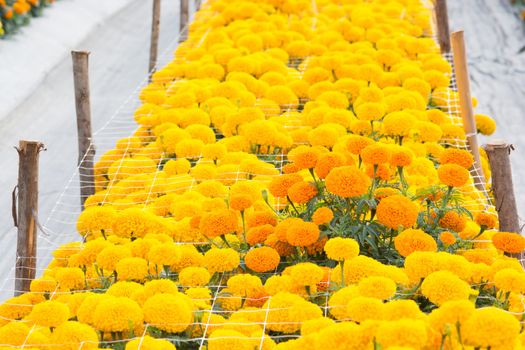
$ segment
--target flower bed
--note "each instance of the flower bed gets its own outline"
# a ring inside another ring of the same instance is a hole
[[[497,217],[485,194],[476,189],[468,170],[473,164],[456,111],[457,93],[451,88],[452,66],[441,56],[432,35],[431,12],[418,0],[351,2],[343,6],[337,1],[244,1],[216,0],[207,2],[194,18],[188,40],[180,45],[172,62],[155,73],[150,84],[141,91],[142,106],[133,115],[139,126],[133,135],[117,142],[116,148],[102,155],[95,168],[97,190],[78,219],[77,229],[84,241],[68,243],[56,249],[46,273],[31,283],[31,291],[0,305],[0,343],[37,348],[78,349],[82,348],[151,349],[195,348],[222,349],[389,349],[520,348],[525,275],[519,261],[502,253],[520,253],[525,247],[525,239],[515,233],[497,232]],[[491,133],[495,124],[488,116],[478,116],[480,132]],[[483,171],[488,180],[491,174],[483,154]]]
[[[11,34],[15,32],[21,27],[29,23],[31,17],[35,17],[40,16],[44,8],[54,2],[56,0],[0,0],[0,36]]]

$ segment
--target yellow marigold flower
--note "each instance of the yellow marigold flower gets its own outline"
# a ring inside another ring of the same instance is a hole
[[[315,319],[322,316],[322,311],[317,305],[307,302],[304,299],[297,295],[285,292],[280,292],[269,298],[262,307],[263,310],[268,310],[267,319],[267,324],[266,328],[272,331],[280,332],[290,334],[297,332],[300,328],[302,323],[311,319]]]
[[[480,114],[475,114],[475,121],[477,129],[478,132],[484,135],[490,136],[491,135],[495,132],[496,128],[496,124],[494,120],[490,117],[488,115]]]
[[[157,294],[147,299],[143,307],[144,317],[145,321],[155,327],[170,333],[176,333],[181,332],[187,328],[193,321],[194,316],[193,315],[191,299],[183,294],[172,294],[160,293],[162,294]]]
[[[127,257],[129,258],[124,258],[118,261],[116,265],[116,269],[117,275],[119,280],[124,280],[143,281],[148,274],[148,262],[144,259],[136,257]]]
[[[474,303],[467,300],[458,300],[456,301],[448,301],[444,303],[438,308],[434,309],[429,315],[428,320],[430,325],[441,334],[445,334],[450,330],[454,330],[457,324],[463,325],[466,320],[471,316],[475,309]]]
[[[355,112],[357,118],[361,120],[372,121],[380,120],[385,114],[386,110],[386,105],[382,103],[366,102],[361,104],[356,108]]]
[[[167,350],[176,350],[176,348],[170,341],[162,339],[156,339],[150,336],[146,335],[146,336],[134,339],[126,343],[125,350],[154,350],[158,349]]]
[[[403,231],[395,237],[394,242],[396,250],[404,257],[408,256],[415,251],[437,251],[437,244],[433,237],[418,229],[408,229]]]
[[[497,272],[494,276],[494,283],[497,288],[502,291],[505,292],[523,293],[525,290],[525,274],[517,271],[513,269],[507,268],[509,269],[503,269]]]
[[[253,343],[249,337],[237,331],[228,329],[217,329],[211,333],[208,339],[208,346],[207,344],[209,350],[222,350],[226,349],[237,350],[249,350],[253,349]]]
[[[200,159],[202,155],[202,149],[204,146],[204,141],[197,139],[185,139],[177,143],[175,150],[177,157],[192,160]]]
[[[321,101],[326,103],[330,108],[347,109],[349,104],[349,103],[348,99],[346,95],[340,92],[336,91],[328,91],[323,93],[316,98],[316,101]]]
[[[380,201],[377,207],[377,217],[379,222],[384,225],[395,230],[399,229],[401,227],[406,228],[410,228],[416,223],[418,215],[418,206],[408,198],[402,195],[392,195]]]
[[[50,341],[48,337],[41,332],[35,330],[29,327],[24,322],[10,322],[0,328],[0,344],[4,345],[6,350],[15,347],[19,348],[36,349],[42,345],[47,345]]]
[[[397,287],[396,283],[390,278],[385,277],[381,276],[370,276],[363,279],[359,281],[358,286],[359,294],[363,296],[368,297],[375,298],[383,300],[389,299],[394,296],[396,291]]]
[[[230,248],[213,248],[204,254],[204,263],[206,267],[210,273],[221,272],[226,272],[231,271],[238,267],[240,262],[240,258],[238,253],[234,250]]]
[[[439,221],[439,225],[444,228],[456,231],[456,232],[460,232],[464,230],[466,226],[467,222],[465,217],[461,215],[454,211],[450,210],[451,211],[447,211]]]
[[[198,287],[207,285],[211,277],[209,271],[202,267],[186,267],[179,272],[179,283],[184,287]]]
[[[390,161],[391,153],[390,149],[387,145],[379,143],[375,143],[367,146],[363,149],[360,154],[362,159],[364,163],[376,165],[381,164],[387,163]]]
[[[51,335],[51,344],[59,346],[65,350],[76,350],[80,348],[85,349],[97,349],[99,340],[97,332],[91,326],[75,321],[69,321],[62,323],[57,327],[56,327]]]
[[[360,248],[358,242],[351,238],[334,237],[336,238],[330,238],[326,243],[324,247],[327,257],[333,260],[340,261],[351,259],[359,255]]]
[[[492,242],[496,248],[505,252],[510,253],[518,253],[522,252],[525,248],[525,238],[518,233],[504,232],[498,232],[492,236]]]
[[[166,174],[170,176],[172,175],[187,174],[189,171],[191,167],[191,163],[186,159],[179,159],[175,160],[171,159],[169,161],[165,163],[163,169]]]
[[[492,229],[496,227],[498,218],[495,214],[487,212],[479,212],[479,213],[475,215],[475,221],[480,227],[484,226],[486,230],[487,229]]]
[[[279,176],[273,177],[271,181],[268,186],[269,192],[275,197],[286,197],[289,189],[292,185],[298,182],[302,181],[302,177],[300,175],[293,173],[295,174],[284,174]]]
[[[352,321],[361,323],[366,320],[381,320],[383,312],[384,306],[383,302],[377,298],[373,297],[360,296],[349,300],[347,307],[347,315]]]
[[[309,335],[314,334],[325,328],[335,324],[335,321],[327,317],[319,317],[321,318],[313,319],[309,320],[303,323],[301,327],[301,335],[304,337]]]
[[[295,284],[302,286],[312,286],[317,284],[322,280],[324,275],[324,271],[320,267],[315,264],[311,263],[298,263],[300,264],[293,265],[290,269],[290,276]]]
[[[456,164],[448,163],[450,164],[445,164],[441,165],[438,169],[438,176],[441,182],[448,186],[453,187],[460,187],[466,184],[470,177],[468,170],[461,166]]]
[[[274,232],[274,228],[272,225],[268,224],[264,224],[264,225],[252,227],[247,231],[246,238],[247,243],[253,246],[260,243],[264,243],[264,242],[268,237],[268,236]]]
[[[68,290],[74,290],[83,289],[85,282],[84,280],[85,278],[83,271],[79,268],[62,267],[58,268],[55,274],[55,279],[61,289]]]
[[[145,300],[146,300],[155,295],[160,294],[178,294],[178,288],[175,282],[171,280],[167,279],[155,279],[157,280],[152,280],[145,283],[143,289]]]
[[[257,294],[258,290],[262,287],[262,283],[259,277],[253,275],[247,274],[239,274],[233,276],[229,278],[227,284],[229,291],[235,295],[240,296],[246,298],[250,298]]]
[[[143,320],[143,312],[139,305],[134,300],[124,297],[109,297],[101,300],[98,304],[93,312],[93,324],[96,329],[105,332],[123,332],[128,330],[132,327],[136,327],[142,324]]]
[[[341,322],[324,328],[314,338],[316,349],[337,349],[341,347],[341,344],[346,344],[348,349],[364,349],[372,347],[373,335],[367,333],[356,324],[351,322]]]
[[[99,237],[101,233],[108,234],[111,232],[113,222],[117,216],[117,212],[113,206],[107,205],[102,206],[94,206],[86,208],[79,216],[77,222],[77,229],[80,234],[88,239]]]
[[[298,204],[305,204],[309,202],[312,198],[316,196],[318,192],[317,187],[313,183],[304,181],[300,181],[292,185],[288,190],[287,194],[291,201]]]
[[[69,317],[70,313],[68,306],[60,302],[49,300],[38,304],[34,306],[31,312],[28,317],[32,321],[36,324],[41,326],[54,328],[67,321]]]
[[[221,209],[206,213],[202,217],[199,226],[201,233],[207,237],[212,238],[236,232],[238,225],[238,219],[236,214],[234,211],[227,209]]]
[[[272,271],[276,269],[280,262],[280,256],[278,252],[274,249],[270,247],[260,247],[249,250],[244,259],[247,267],[252,270],[256,272],[267,272]]]
[[[326,177],[325,182],[326,188],[329,192],[342,197],[353,197],[360,196],[366,193],[371,183],[370,179],[365,173],[353,166],[343,166],[332,169]]]
[[[434,252],[427,252],[417,251],[406,257],[404,267],[405,265],[405,270],[410,280],[417,283],[421,278],[425,278],[427,276],[431,273],[435,271],[439,261],[438,255]]]
[[[399,136],[403,137],[408,136],[410,131],[413,127],[417,119],[409,113],[405,112],[393,112],[388,114],[387,114],[383,120],[382,128],[385,135],[394,136]]]
[[[421,286],[421,293],[433,303],[439,306],[443,304],[444,302],[454,300],[467,300],[470,296],[472,292],[470,285],[462,280],[456,275],[448,271],[438,271],[430,274],[425,278]]]
[[[136,282],[120,281],[113,284],[107,289],[106,294],[118,297],[130,297],[136,292],[143,289],[143,285]]]
[[[155,217],[153,214],[144,211],[138,208],[128,208],[119,212],[113,222],[113,233],[119,237],[128,238],[133,238],[142,237],[149,232]]]
[[[466,169],[470,169],[474,161],[472,154],[468,151],[459,149],[451,148],[447,148],[440,154],[439,160],[441,164],[456,164],[461,166]]]
[[[316,242],[320,235],[320,231],[317,225],[313,223],[309,222],[305,222],[301,220],[292,222],[286,231],[286,241],[293,246],[303,247],[308,246]]]
[[[51,294],[52,293],[56,291],[58,286],[56,280],[52,277],[44,275],[42,277],[32,280],[30,284],[30,291],[34,293],[44,294],[47,293]],[[0,314],[1,316],[1,311]]]
[[[405,319],[422,319],[426,316],[420,310],[418,304],[413,300],[405,300],[402,299],[398,300],[394,300],[386,303],[384,309],[384,320],[395,321]]]
[[[291,108],[295,108],[298,104],[298,99],[294,92],[288,86],[280,85],[276,85],[266,91],[265,97],[278,103],[281,107],[281,108],[285,110]]]
[[[428,337],[427,328],[425,322],[420,320],[403,319],[395,321],[385,322],[380,325],[377,331],[376,338],[377,343],[386,348],[397,346],[412,348],[421,348],[426,344]]]
[[[471,316],[462,325],[461,330],[461,334],[464,340],[465,345],[488,348],[503,348],[507,347],[511,349],[521,330],[519,321],[511,314],[501,309],[493,307],[487,307],[474,310]]]
[[[7,322],[9,320],[16,320],[21,319],[28,315],[32,310],[32,304],[27,295],[21,295],[16,297],[12,297],[3,302],[0,306],[0,317]]]
[[[333,219],[334,215],[331,209],[327,207],[321,207],[317,209],[316,209],[312,215],[312,221],[317,225],[327,224],[328,223]]]
[[[122,246],[112,245],[114,246],[109,246],[105,248],[97,255],[96,262],[98,266],[106,271],[111,272],[116,270],[117,263],[122,259],[132,257],[131,251],[128,247]]]
[[[286,275],[271,275],[266,281],[264,285],[264,291],[269,295],[274,295],[280,292],[291,292],[293,288],[293,283],[290,276]]]

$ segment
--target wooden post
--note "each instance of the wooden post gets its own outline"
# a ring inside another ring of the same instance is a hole
[[[19,156],[18,191],[17,212],[17,223],[18,227],[17,248],[15,271],[15,296],[22,294],[29,291],[31,281],[35,278],[36,266],[37,230],[38,196],[38,166],[39,154],[44,146],[40,142],[30,141],[20,141],[17,149]]]
[[[441,49],[441,53],[449,53],[451,50],[450,36],[449,29],[448,15],[447,4],[447,0],[435,0],[435,11],[436,21],[438,32],[438,41]]]
[[[183,42],[187,39],[188,29],[187,27],[189,19],[189,0],[180,0],[180,19],[179,38],[179,42]]]
[[[492,189],[495,201],[495,205],[499,220],[499,231],[521,233],[521,230],[513,185],[511,164],[510,159],[510,153],[514,148],[502,140],[494,140],[483,147],[487,154],[492,174]],[[522,254],[515,254],[514,256],[519,258]]]
[[[160,17],[160,13],[161,5],[160,0],[153,0],[152,22],[151,37],[150,49],[149,70],[149,74],[152,74],[155,70],[157,62],[158,51],[159,35]]]
[[[474,115],[471,96],[468,69],[463,31],[453,32],[451,37],[452,41],[453,59],[460,105],[460,110],[464,128],[466,133],[469,147],[474,159],[473,167],[475,174],[474,181],[477,188],[484,191],[484,177],[482,169],[477,138],[477,130]]]
[[[78,160],[79,172],[81,205],[83,210],[85,200],[94,193],[95,188],[94,183],[94,172],[93,168],[95,148],[92,144],[91,112],[90,105],[90,98],[88,64],[89,51],[72,51],[74,80],[78,138],[79,153]]]
[[[198,11],[200,8],[202,1],[200,0],[195,0],[195,11]]]

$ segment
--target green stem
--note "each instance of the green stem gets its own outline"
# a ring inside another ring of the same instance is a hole
[[[227,240],[225,236],[226,235],[220,235],[220,237],[226,245],[228,248],[232,248],[228,241]]]
[[[299,215],[301,214],[299,212],[291,200],[288,195],[286,197],[288,201],[298,216]]]
[[[344,287],[345,287],[345,283],[344,270],[344,260],[343,260],[341,261],[340,261],[341,277],[341,286]]]
[[[378,164],[374,164],[373,167],[373,176],[372,185],[370,189],[369,198],[372,199],[375,191],[375,189],[377,185],[377,179],[376,177],[378,168]]]
[[[400,178],[400,181],[402,186],[402,190],[403,194],[407,194],[406,193],[408,187],[408,185],[404,176],[403,166],[399,166],[397,167]]]
[[[241,210],[240,212],[242,221],[243,231],[243,238],[245,243],[247,243],[246,236],[246,228],[245,219],[244,210]]]

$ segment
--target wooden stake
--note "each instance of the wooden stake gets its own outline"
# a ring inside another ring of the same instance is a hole
[[[521,230],[513,185],[511,164],[510,159],[510,153],[514,148],[502,140],[495,140],[483,146],[487,154],[492,174],[492,189],[494,196],[496,210],[498,214],[500,231],[521,233]],[[519,258],[522,254],[512,255]]]
[[[159,36],[160,16],[161,4],[160,0],[153,0],[152,23],[151,38],[150,49],[149,70],[149,74],[152,74],[155,70],[157,62],[158,50]]]
[[[452,41],[453,56],[454,66],[458,91],[460,106],[460,110],[464,128],[466,133],[469,147],[474,159],[473,167],[475,174],[474,181],[477,188],[484,191],[484,177],[482,169],[477,138],[477,130],[474,115],[471,96],[468,69],[463,31],[453,32],[451,37]]]
[[[186,40],[188,32],[187,27],[189,19],[189,0],[180,0],[180,21],[179,38],[179,42],[182,42]]]
[[[438,32],[438,41],[441,49],[441,53],[449,53],[451,50],[450,36],[449,29],[448,15],[447,4],[447,0],[435,0],[435,11],[436,21]]]
[[[34,141],[20,141],[17,149],[19,156],[18,191],[18,197],[17,206],[18,210],[17,219],[18,228],[17,247],[17,258],[15,268],[15,296],[22,294],[29,291],[30,283],[35,277],[36,268],[37,228],[38,198],[38,167],[39,153],[44,147],[42,143]]]
[[[94,172],[93,168],[95,148],[92,144],[91,112],[90,105],[90,98],[88,64],[89,51],[72,51],[74,80],[78,138],[79,154],[78,161],[79,171],[80,189],[81,205],[83,210],[85,200],[94,193],[95,188],[94,183]]]

